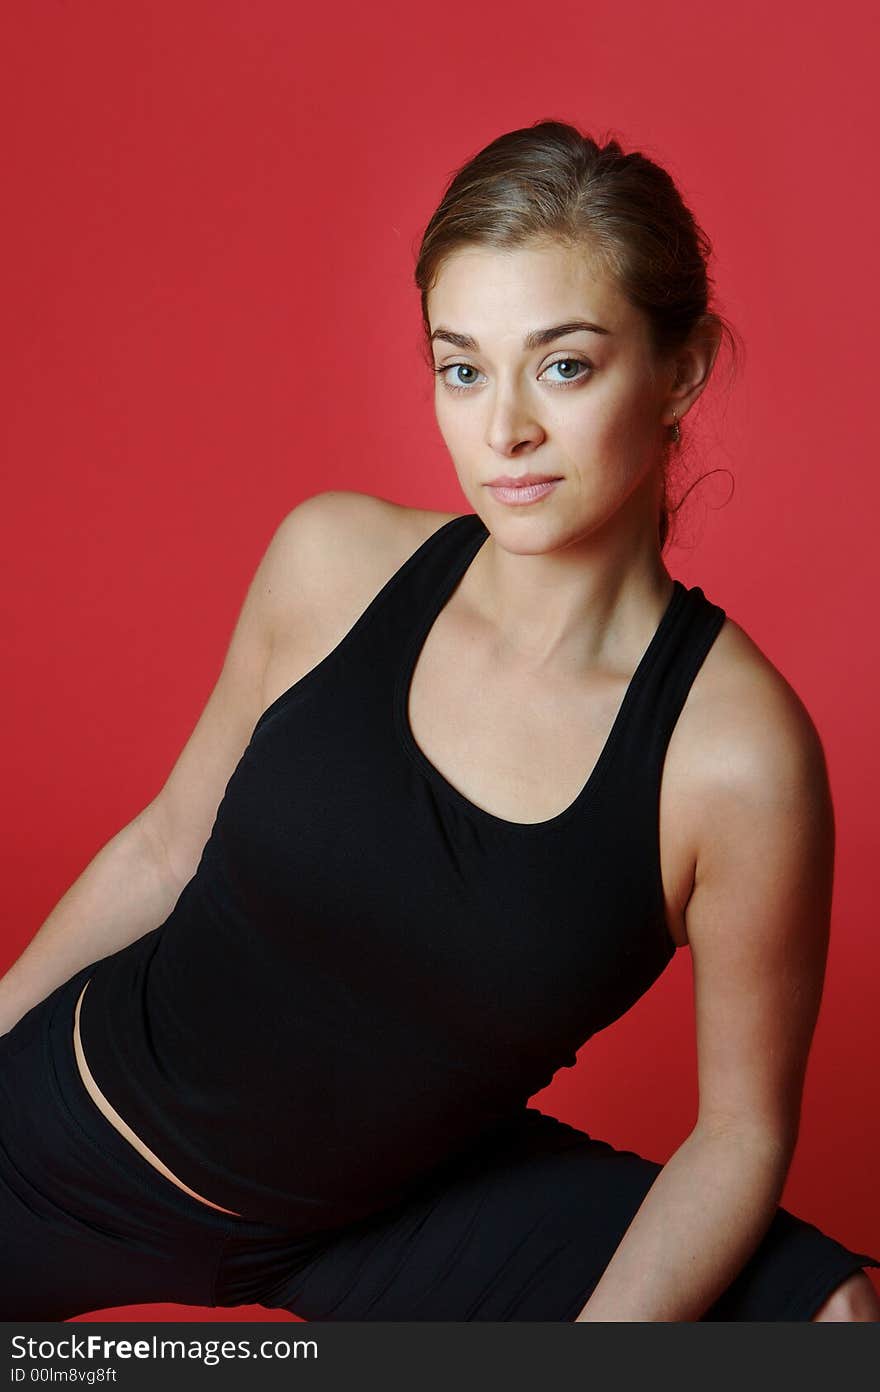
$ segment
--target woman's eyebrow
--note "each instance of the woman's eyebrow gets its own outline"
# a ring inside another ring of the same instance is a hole
[[[524,337],[523,348],[530,349],[541,346],[545,346],[563,336],[584,330],[603,335],[611,334],[612,330],[579,318],[556,325],[531,331]],[[434,330],[431,335],[431,341],[442,340],[462,349],[479,350],[479,344],[473,336],[456,332],[441,326]]]

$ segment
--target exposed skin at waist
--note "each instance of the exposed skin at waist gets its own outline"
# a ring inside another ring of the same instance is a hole
[[[89,982],[87,980],[76,1003],[73,1034],[74,1049],[78,1070],[85,1089],[101,1113],[108,1121],[133,1147],[146,1160],[168,1180],[195,1199],[214,1209],[241,1217],[237,1212],[213,1203],[182,1182],[145,1144],[112,1106],[100,1090],[88,1068],[81,1041],[79,1026],[81,1003]]]

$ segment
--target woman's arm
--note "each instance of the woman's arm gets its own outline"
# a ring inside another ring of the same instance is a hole
[[[172,910],[183,885],[173,873],[161,847],[151,833],[142,813],[107,842],[63,895],[12,966],[0,980],[0,1035],[9,1031],[25,1013],[85,965],[119,949],[159,925]]]
[[[353,622],[370,597],[406,556],[397,554],[416,544],[402,521],[411,511],[387,500],[348,491],[330,490],[308,496],[288,512],[276,529],[253,576],[238,616],[218,679],[194,728],[156,798],[100,850],[59,902],[0,983],[0,1034],[7,1032],[23,1014],[82,967],[123,947],[163,923],[197,868],[227,784],[249,740],[266,701],[267,672],[276,647],[283,647],[284,681],[294,669],[313,665],[316,630],[323,635],[343,595],[341,630],[330,635],[331,646]]]
[[[829,939],[834,853],[834,815],[821,739],[799,699],[778,674],[775,680],[754,681],[729,704],[729,713],[713,732],[710,754],[701,770],[697,812],[701,829],[695,883],[685,916],[693,962],[700,1105],[695,1128],[658,1175],[581,1314],[578,1321],[697,1321],[731,1283],[758,1246],[774,1216],[796,1145],[806,1067],[822,994]]]
[[[772,1220],[784,1183],[790,1159],[768,1144],[760,1133],[713,1133],[696,1127],[659,1173],[594,1291],[578,1316],[577,1322],[697,1321],[724,1291],[757,1248]]]
[[[279,524],[254,574],[237,619],[218,679],[199,719],[158,796],[101,848],[60,900],[0,982],[0,1034],[7,1032],[30,1009],[80,968],[118,950],[157,927],[168,917],[184,886],[195,872],[225,787],[245,747],[261,711],[263,681],[275,633],[294,589],[291,580],[304,529],[316,529],[311,517],[326,510],[325,495],[318,494],[295,507]]]

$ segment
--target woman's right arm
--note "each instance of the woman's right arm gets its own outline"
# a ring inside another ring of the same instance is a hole
[[[0,981],[0,1035],[6,1033],[31,1008],[83,966],[113,952],[158,926],[170,914],[182,887],[150,831],[146,813],[139,814],[102,847],[48,915],[44,923]]]
[[[263,707],[263,681],[278,625],[288,628],[296,613],[297,573],[312,563],[308,547],[324,544],[326,519],[338,523],[342,494],[329,492],[310,496],[289,512],[278,526],[253,577],[238,617],[218,680],[197,723],[158,796],[100,849],[57,904],[0,982],[0,1034],[8,1032],[26,1012],[84,966],[112,953],[157,927],[168,917],[184,886],[194,874],[228,780],[246,746]]]

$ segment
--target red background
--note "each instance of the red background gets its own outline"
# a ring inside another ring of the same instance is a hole
[[[303,7],[280,0],[92,0],[87,4],[32,2],[2,10],[0,124],[5,132],[3,250],[5,470],[2,719],[6,872],[0,971],[11,964],[88,861],[157,792],[209,695],[249,579],[276,524],[304,495],[330,488],[356,489],[439,510],[468,510],[433,419],[432,384],[419,356],[419,303],[411,278],[418,238],[452,170],[501,132],[548,117],[572,121],[601,140],[611,135],[665,163],[714,243],[718,302],[748,344],[744,369],[731,390],[714,383],[688,422],[697,437],[694,474],[721,469],[691,496],[683,541],[666,563],[686,584],[698,583],[746,629],[802,696],[824,739],[836,802],[838,849],[832,941],[825,994],[808,1074],[800,1142],[782,1202],[854,1248],[879,1252],[877,1065],[876,788],[878,435],[877,386],[876,10],[847,1],[826,14],[794,5],[625,2],[601,8],[488,0],[474,6]],[[696,1079],[690,956],[681,950],[655,989],[537,1098],[540,1105],[614,1143],[665,1161],[694,1124]],[[147,1306],[91,1318],[292,1319],[281,1312]]]

